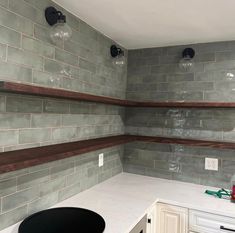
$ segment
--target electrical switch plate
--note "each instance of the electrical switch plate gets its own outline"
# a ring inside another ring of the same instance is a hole
[[[218,170],[218,159],[214,158],[205,158],[205,170],[219,171]]]
[[[100,154],[99,155],[99,167],[102,167],[104,164],[104,154],[102,153]]]

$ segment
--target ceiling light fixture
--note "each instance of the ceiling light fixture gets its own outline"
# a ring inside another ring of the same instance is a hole
[[[184,71],[188,72],[192,70],[194,66],[194,62],[193,59],[195,55],[195,51],[191,48],[187,48],[183,50],[182,54],[182,58],[179,63],[179,66],[182,71]]]
[[[113,64],[118,65],[123,65],[125,64],[125,60],[124,51],[120,48],[115,45],[112,45],[110,48],[111,57],[114,59],[113,62]]]
[[[45,11],[45,16],[46,20],[50,26],[53,26],[53,28],[50,32],[50,37],[52,41],[56,44],[61,41],[65,41],[71,38],[72,34],[72,30],[71,29],[66,23],[66,17],[61,11],[57,11],[54,7],[47,7]]]

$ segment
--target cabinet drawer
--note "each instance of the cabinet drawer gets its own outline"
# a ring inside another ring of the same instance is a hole
[[[218,215],[216,215],[204,212],[192,210],[190,210],[189,213],[189,229],[192,231],[200,233],[230,233],[235,232],[235,219]]]

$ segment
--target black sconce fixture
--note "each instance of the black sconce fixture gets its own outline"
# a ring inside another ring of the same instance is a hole
[[[53,28],[50,32],[50,36],[53,42],[56,43],[62,40],[63,41],[65,41],[69,39],[72,35],[72,31],[70,27],[66,24],[66,17],[61,11],[57,11],[57,9],[53,7],[47,7],[45,11],[45,16],[47,23],[51,26],[53,26]]]
[[[120,48],[115,45],[112,45],[110,48],[110,53],[112,58],[114,59],[113,62],[116,65],[124,65],[125,63],[124,51]]]
[[[179,66],[182,71],[191,71],[193,69],[194,65],[193,59],[195,55],[195,53],[194,49],[190,48],[185,48],[182,53],[182,58],[179,63]]]

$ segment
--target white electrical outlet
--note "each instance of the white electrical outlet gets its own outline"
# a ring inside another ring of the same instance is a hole
[[[218,171],[218,159],[214,158],[205,158],[205,170],[209,170]]]
[[[104,154],[102,153],[100,154],[99,155],[99,167],[102,167],[104,164]]]

